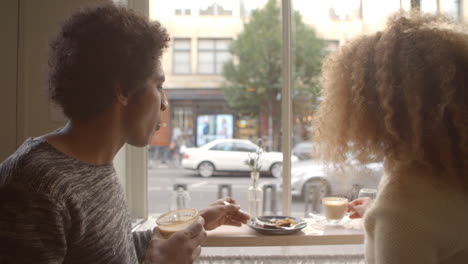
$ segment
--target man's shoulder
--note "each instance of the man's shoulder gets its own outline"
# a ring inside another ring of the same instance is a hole
[[[78,172],[82,174],[84,169],[77,164],[74,160],[55,149],[44,140],[27,139],[23,144],[16,152],[0,164],[0,186],[10,184],[21,185],[28,189],[32,189],[36,191],[43,191],[48,192],[48,189],[60,190],[74,184],[79,184],[77,176]]]

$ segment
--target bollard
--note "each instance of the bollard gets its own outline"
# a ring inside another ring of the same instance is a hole
[[[181,189],[185,191],[189,190],[187,188],[187,184],[174,184],[173,186],[173,190],[176,191],[180,190]]]
[[[359,193],[360,189],[361,191],[362,185],[358,184],[353,184],[350,193],[349,197],[350,201],[352,201],[358,198]]]
[[[187,190],[187,184],[174,184],[172,193],[170,195],[169,210],[173,210],[185,208],[188,208],[190,200],[191,200],[189,192]]]
[[[277,188],[276,184],[266,184],[264,185],[263,186],[263,215],[276,215],[277,213]],[[268,192],[270,196],[268,200]],[[269,202],[269,206],[267,206],[267,202]],[[268,207],[269,211],[266,211]]]
[[[307,183],[304,188],[304,202],[305,206],[304,215],[305,217],[309,217],[314,214],[320,214],[322,210],[321,202],[322,198],[327,195],[328,188],[328,184],[321,179]]]
[[[218,187],[218,199],[221,199],[227,196],[232,198],[232,188],[231,184],[219,184]],[[224,194],[224,192],[227,192],[227,194]]]

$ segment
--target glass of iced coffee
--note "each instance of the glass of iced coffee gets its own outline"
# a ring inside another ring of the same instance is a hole
[[[347,209],[348,202],[349,202],[347,198],[339,197],[323,197],[322,200],[323,213],[329,224],[341,224],[344,217],[345,217]]]
[[[185,229],[192,224],[197,221],[200,217],[197,210],[192,208],[184,208],[182,209],[174,210],[166,213],[157,218],[156,223],[159,229],[162,236],[166,238],[170,237],[174,233]]]

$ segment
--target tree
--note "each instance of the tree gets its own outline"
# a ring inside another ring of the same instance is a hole
[[[223,69],[223,75],[225,79],[223,90],[229,105],[241,113],[258,114],[263,111],[274,115],[276,119],[274,123],[275,131],[280,125],[279,119],[282,71],[281,60],[282,55],[281,10],[275,0],[270,0],[263,8],[253,11],[250,20],[244,25],[244,29],[232,43],[231,48],[234,60],[226,63]],[[294,58],[293,81],[294,87],[293,101],[301,100],[308,103],[294,104],[295,118],[312,109],[316,103],[319,91],[318,78],[320,72],[322,59],[324,55],[324,41],[318,38],[313,28],[304,23],[300,14],[294,11],[293,31],[294,41],[293,46]]]

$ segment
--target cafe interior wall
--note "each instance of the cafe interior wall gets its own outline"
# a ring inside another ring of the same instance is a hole
[[[47,86],[47,71],[48,45],[51,39],[58,30],[62,21],[77,9],[90,4],[102,2],[105,0],[1,0],[0,5],[0,18],[1,45],[0,52],[0,85],[1,89],[0,104],[0,162],[12,154],[27,138],[39,136],[59,128],[65,124],[65,119],[58,109],[53,106],[47,98],[46,90]],[[114,160],[115,168],[125,189],[126,183],[126,153],[127,147],[123,147]]]

